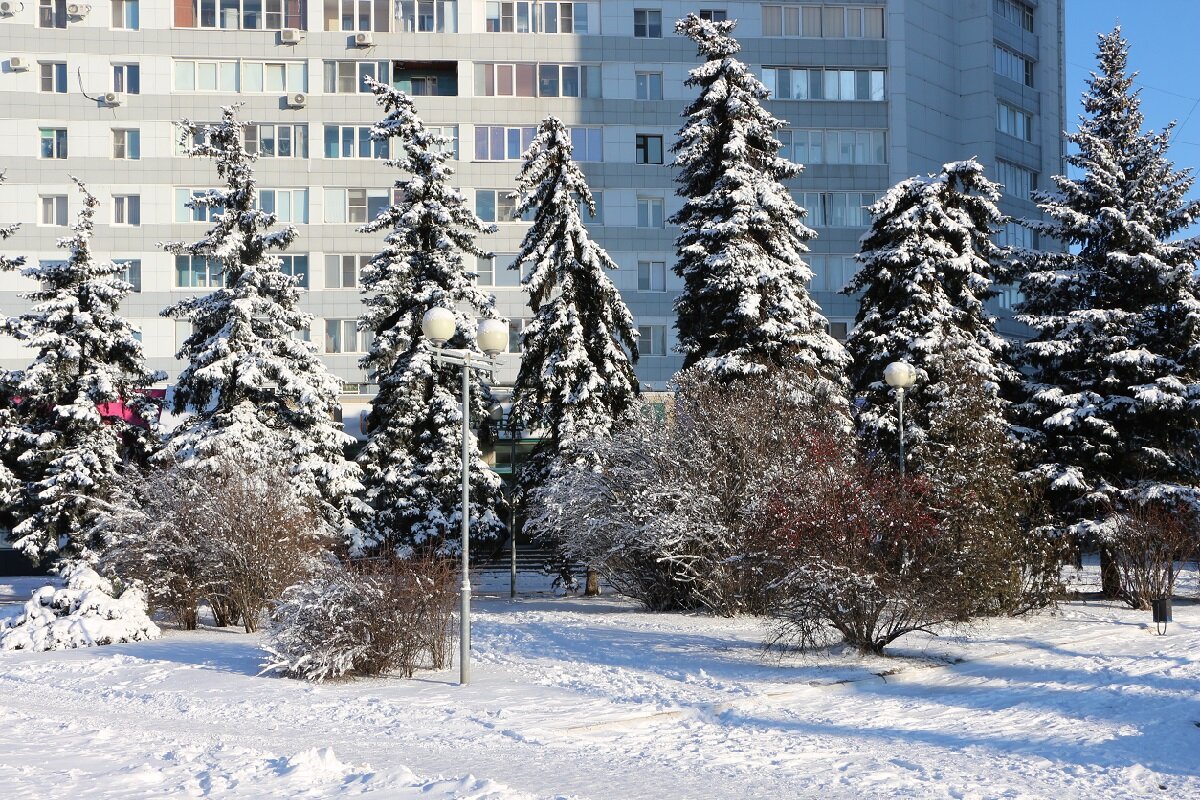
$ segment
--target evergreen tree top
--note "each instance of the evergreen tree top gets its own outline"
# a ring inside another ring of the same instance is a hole
[[[0,254],[0,270],[12,270],[20,268],[25,262],[25,257],[21,256],[11,257]],[[4,225],[0,225],[0,241],[7,239],[14,235],[20,227],[19,223]],[[0,186],[6,181],[6,174],[0,171]]]

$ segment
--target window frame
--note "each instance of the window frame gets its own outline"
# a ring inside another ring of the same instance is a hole
[[[664,164],[665,156],[665,147],[664,134],[635,133],[635,164],[648,166]],[[654,155],[652,144],[654,144],[657,139],[657,160],[651,160],[651,156]]]
[[[69,223],[69,202],[67,194],[39,194],[38,227],[67,227]],[[48,207],[53,209],[51,215],[54,221],[46,221]],[[48,206],[48,202],[53,205]]]
[[[140,194],[126,193],[112,195],[113,204],[111,225],[123,227],[141,227],[140,202],[141,198]]]
[[[662,8],[634,8],[633,13],[633,37],[645,39],[663,39]]]
[[[69,141],[68,128],[64,127],[39,127],[39,160],[67,160],[69,151]]]
[[[68,74],[66,61],[48,60],[39,62],[39,93],[48,94],[68,94]],[[48,79],[50,84],[50,89],[45,88]]]
[[[637,291],[641,293],[667,293],[667,274],[666,261],[654,259],[638,259],[637,264]]]

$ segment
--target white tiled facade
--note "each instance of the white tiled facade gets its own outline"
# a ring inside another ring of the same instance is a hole
[[[357,92],[359,72],[387,70],[396,85],[423,95],[416,99],[426,123],[457,131],[457,183],[484,212],[514,184],[524,132],[550,113],[579,129],[579,155],[604,213],[590,229],[621,267],[614,276],[645,335],[639,377],[659,389],[681,363],[674,347],[672,302],[680,283],[672,273],[674,232],[660,221],[678,208],[668,150],[680,123],[680,110],[695,95],[682,82],[696,60],[694,45],[673,34],[673,20],[693,9],[738,19],[744,59],[775,88],[771,111],[789,122],[792,156],[809,165],[794,187],[820,236],[812,245],[816,295],[839,333],[854,317],[855,301],[835,294],[849,276],[864,219],[859,207],[902,178],[972,155],[1021,183],[1044,184],[1061,169],[1063,0],[880,0],[834,4],[625,0],[573,3],[248,0],[94,0],[90,6],[47,0],[21,0],[0,15],[0,166],[9,178],[0,191],[0,223],[22,222],[22,230],[0,248],[35,259],[56,259],[64,194],[68,224],[80,206],[68,175],[81,177],[102,202],[95,248],[102,257],[140,260],[140,290],[126,301],[123,311],[141,327],[151,366],[177,373],[173,353],[185,332],[158,312],[177,298],[206,290],[155,243],[197,238],[206,224],[182,220],[186,190],[215,185],[212,163],[177,155],[172,126],[177,119],[215,120],[221,105],[240,100],[263,149],[274,138],[275,155],[258,161],[258,182],[278,211],[302,224],[291,253],[307,257],[306,309],[316,315],[311,338],[329,351],[330,368],[351,384],[367,383],[357,363],[363,344],[345,330],[360,308],[352,265],[381,246],[381,235],[359,235],[354,220],[384,200],[398,173],[359,153],[361,129],[380,117],[370,95]],[[529,314],[509,264],[525,225],[503,221],[483,245],[499,254],[491,278],[501,312],[517,320]],[[22,277],[0,275],[0,312],[15,313],[24,308]],[[20,367],[26,358],[11,342],[0,342],[0,364]],[[1036,211],[1027,200],[1005,196],[1004,210],[1029,217]],[[118,106],[102,99],[117,88],[126,90]],[[366,32],[372,44],[355,46],[355,34]]]

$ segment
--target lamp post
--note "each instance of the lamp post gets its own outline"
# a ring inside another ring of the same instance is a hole
[[[901,480],[905,477],[904,428],[904,400],[905,392],[915,384],[917,375],[914,366],[904,361],[896,361],[887,365],[884,371],[884,378],[887,384],[895,390],[898,404],[899,436],[899,469]]]
[[[470,607],[471,587],[469,575],[469,485],[470,425],[470,374],[472,369],[492,371],[496,368],[495,356],[506,350],[508,335],[507,325],[501,320],[489,319],[479,320],[476,341],[486,357],[481,357],[467,349],[449,349],[444,346],[455,334],[457,327],[454,311],[441,307],[433,307],[425,313],[422,320],[422,331],[435,347],[435,361],[440,364],[454,364],[462,366],[461,517],[462,574],[460,616],[460,685],[467,685],[470,680]]]

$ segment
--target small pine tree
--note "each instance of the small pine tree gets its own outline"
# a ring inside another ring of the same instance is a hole
[[[630,361],[637,359],[636,334],[630,312],[605,271],[618,268],[605,251],[588,236],[579,211],[582,202],[594,216],[595,204],[583,174],[573,160],[569,129],[559,120],[551,116],[544,121],[527,153],[518,183],[516,214],[523,215],[536,208],[536,216],[510,269],[517,270],[527,263],[533,267],[523,281],[534,315],[524,330],[520,371],[514,386],[513,414],[523,427],[546,431],[521,480],[526,487],[542,483],[556,456],[571,457],[583,441],[609,434],[635,404],[639,387]]]
[[[695,41],[706,63],[690,72],[685,84],[700,89],[700,95],[683,113],[687,119],[673,148],[679,170],[677,194],[684,199],[684,206],[670,221],[680,226],[675,271],[685,283],[675,305],[680,346],[686,367],[696,365],[724,381],[783,367],[813,374],[816,392],[844,408],[846,355],[840,343],[826,332],[829,325],[805,288],[814,275],[802,259],[815,233],[801,222],[807,212],[798,206],[782,182],[799,174],[801,167],[779,156],[780,143],[775,133],[787,123],[772,116],[761,105],[769,93],[745,64],[735,57],[741,46],[730,34],[736,21],[710,22],[693,13],[675,23],[677,32]]]
[[[458,551],[461,520],[461,368],[434,363],[434,347],[423,335],[421,324],[425,312],[438,306],[456,311],[457,332],[446,346],[478,353],[472,314],[491,315],[493,301],[477,289],[464,265],[463,256],[491,257],[475,244],[476,235],[493,232],[470,210],[464,196],[450,184],[448,140],[425,129],[410,97],[386,85],[371,81],[370,86],[386,115],[371,131],[375,141],[398,140],[403,156],[389,164],[409,172],[410,178],[395,181],[401,198],[359,229],[363,233],[386,231],[385,246],[364,268],[360,283],[367,307],[358,327],[372,334],[372,343],[361,364],[379,384],[368,418],[368,442],[360,456],[366,488],[364,513],[359,516],[360,550],[387,548],[405,556],[415,550],[448,555]],[[470,446],[470,468],[472,539],[493,539],[503,528],[495,512],[500,483],[472,439]],[[483,388],[477,373],[472,375],[472,414],[483,417]]]
[[[1139,95],[1127,70],[1129,46],[1118,28],[1099,37],[1099,71],[1089,79],[1078,129],[1066,137],[1075,148],[1066,159],[1080,177],[1054,176],[1055,189],[1033,195],[1048,221],[1028,223],[1033,229],[1066,245],[1063,252],[1032,252],[1020,285],[1024,299],[1018,317],[1036,332],[1022,349],[1022,361],[1030,377],[1017,417],[1030,432],[1038,454],[1029,472],[1041,480],[1058,515],[1058,527],[1086,535],[1102,532],[1107,515],[1148,499],[1200,503],[1200,287],[1195,274],[1200,238],[1173,239],[1200,217],[1200,200],[1185,199],[1194,181],[1189,170],[1176,170],[1166,156],[1171,131],[1144,132]]]
[[[917,369],[918,383],[905,394],[906,459],[918,466],[925,461],[924,444],[932,416],[931,405],[945,400],[957,390],[957,380],[946,375],[948,360],[960,360],[993,388],[1013,386],[1018,376],[1005,360],[1007,346],[994,330],[994,319],[987,314],[983,302],[994,295],[993,282],[1004,273],[1002,250],[989,238],[1005,219],[996,206],[1000,194],[998,186],[985,178],[980,163],[971,160],[946,164],[937,175],[910,178],[894,186],[871,209],[873,225],[861,242],[860,270],[844,292],[862,294],[855,326],[846,344],[853,360],[850,377],[858,410],[858,430],[871,448],[879,448],[894,463],[898,447],[897,405],[882,375],[887,363],[904,359]]]
[[[124,265],[97,261],[90,248],[98,202],[81,181],[73,178],[84,199],[72,236],[60,239],[57,246],[69,252],[67,261],[48,261],[23,269],[23,274],[41,287],[23,295],[34,303],[29,311],[6,320],[3,331],[37,352],[30,367],[8,375],[12,394],[20,398],[12,409],[2,438],[20,450],[16,465],[23,482],[16,510],[15,545],[33,561],[61,557],[93,560],[96,546],[88,523],[113,491],[125,453],[149,451],[150,431],[119,418],[102,418],[99,405],[122,403],[136,410],[144,420],[157,422],[157,407],[135,390],[164,379],[166,374],[148,371],[136,329],[118,313],[120,302],[133,288],[120,277]]]
[[[345,457],[345,448],[353,441],[334,420],[341,382],[329,372],[312,344],[300,338],[313,318],[299,309],[296,278],[283,272],[276,251],[284,250],[298,235],[293,225],[272,232],[276,215],[257,209],[253,165],[257,157],[245,152],[236,105],[223,108],[221,122],[203,127],[203,142],[187,146],[188,156],[211,158],[225,186],[193,197],[188,206],[205,210],[213,224],[201,239],[191,243],[171,242],[160,245],[173,254],[207,259],[223,276],[223,286],[205,295],[185,299],[164,310],[162,315],[190,322],[193,329],[177,355],[188,362],[179,377],[172,400],[173,412],[188,414],[171,435],[160,457],[187,465],[214,466],[223,457],[245,461],[249,467],[265,468],[277,463],[288,463],[300,497],[317,502],[326,521],[341,526],[361,487],[359,467]],[[186,120],[182,124],[185,143],[200,129]]]

